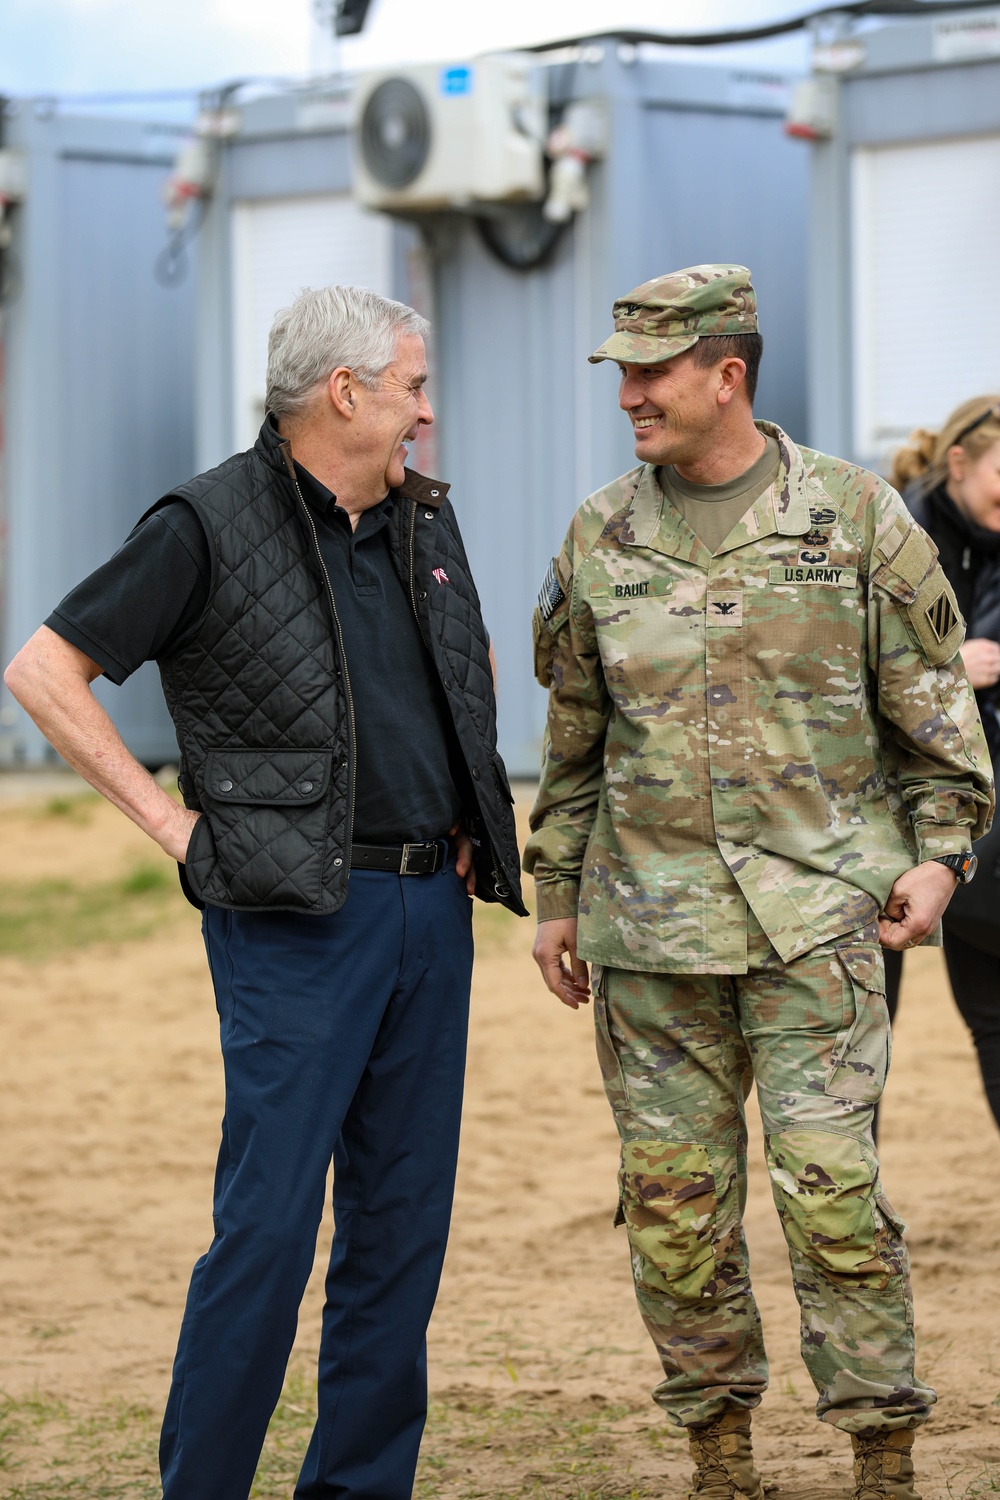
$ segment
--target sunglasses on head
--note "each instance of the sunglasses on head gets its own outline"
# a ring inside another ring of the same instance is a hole
[[[953,441],[952,446],[960,444],[962,440],[992,417],[1000,421],[1000,402],[996,402],[960,431]]]

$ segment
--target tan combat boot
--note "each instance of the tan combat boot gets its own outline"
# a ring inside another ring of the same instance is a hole
[[[754,1467],[750,1439],[750,1411],[732,1408],[720,1417],[688,1428],[691,1453],[696,1465],[689,1500],[765,1500],[760,1478]]]
[[[913,1429],[877,1431],[868,1435],[852,1434],[855,1488],[851,1500],[922,1500],[914,1485],[914,1469],[910,1453],[914,1438]]]

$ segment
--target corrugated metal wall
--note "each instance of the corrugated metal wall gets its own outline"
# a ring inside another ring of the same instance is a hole
[[[194,276],[169,291],[154,281],[153,264],[166,239],[160,192],[177,139],[171,131],[127,121],[62,118],[24,106],[7,127],[7,144],[26,151],[29,191],[17,214],[14,250],[20,285],[3,310],[5,355],[4,432],[3,656],[7,660],[75,583],[117,549],[148,504],[193,472]],[[145,667],[121,689],[100,682],[97,689],[132,751],[149,763],[172,760],[177,750],[154,667]],[[38,762],[48,756],[44,741],[7,694],[0,709],[0,756],[5,763]]]

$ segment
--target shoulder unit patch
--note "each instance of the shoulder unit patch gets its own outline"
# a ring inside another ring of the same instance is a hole
[[[959,620],[947,592],[942,590],[932,604],[926,608],[925,613],[928,622],[938,642],[943,643]]]

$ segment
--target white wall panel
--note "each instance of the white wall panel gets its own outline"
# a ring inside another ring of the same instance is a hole
[[[268,333],[276,311],[288,305],[302,288],[336,284],[365,286],[384,295],[392,295],[390,223],[384,216],[361,210],[347,193],[234,203],[232,212],[233,284],[234,447],[237,451],[253,444],[263,416]]]
[[[1000,390],[1000,301],[993,292],[1000,241],[1000,135],[855,150],[852,161],[854,322],[854,451],[866,461],[879,462],[917,426],[937,427],[953,407],[971,395]]]

